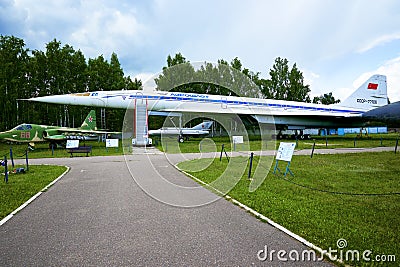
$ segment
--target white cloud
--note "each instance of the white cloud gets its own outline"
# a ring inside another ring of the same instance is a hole
[[[72,29],[67,38],[78,45],[88,56],[93,57],[97,56],[101,54],[109,55],[113,52],[116,52],[120,57],[124,57],[128,55],[132,52],[131,50],[139,46],[143,33],[145,30],[145,26],[139,23],[134,9],[129,9],[119,10],[113,7],[107,6],[100,8],[93,6],[97,3],[88,1],[85,5],[84,10],[91,10],[93,11],[83,14],[79,27]]]
[[[326,92],[321,90],[347,87],[343,82],[350,84],[356,74],[369,71],[372,66],[376,66],[383,60],[400,54],[400,50],[394,46],[393,41],[400,39],[398,10],[400,6],[399,0],[371,1],[318,0],[246,1],[196,1],[174,0],[133,1],[127,0],[112,1],[106,0],[45,0],[41,1],[21,0],[0,0],[7,3],[0,7],[0,21],[0,34],[13,34],[24,39],[29,49],[44,49],[44,45],[55,38],[65,44],[71,45],[76,49],[81,49],[87,59],[103,55],[107,60],[112,52],[116,52],[126,73],[159,72],[166,63],[166,55],[180,52],[191,62],[204,60],[214,62],[221,58],[229,61],[238,56],[244,67],[260,73],[264,78],[272,66],[276,57],[288,58],[290,64],[296,63],[301,68],[314,71],[304,71],[305,81],[312,88],[312,94],[319,95]],[[361,58],[365,55],[354,51],[365,52],[377,47],[382,48],[371,51],[375,54],[367,58]],[[395,79],[388,76],[388,81]]]
[[[389,34],[380,36],[371,41],[365,44],[356,51],[359,53],[363,53],[374,48],[385,44],[395,40],[399,40],[400,38],[400,32],[396,32],[398,33]]]
[[[305,69],[299,71],[302,71],[304,78],[304,83],[310,85],[311,88],[315,80],[319,78],[321,76],[316,73],[312,71]]]
[[[135,79],[141,80],[143,84],[147,82],[148,80],[149,79],[155,75],[156,74],[152,73],[142,72],[144,73],[139,73],[133,76],[130,76],[134,78],[133,79],[137,78]]]
[[[318,80],[320,76],[316,73],[306,69],[299,70],[302,71],[304,79],[304,84],[310,86],[311,91],[310,93],[311,99],[312,101],[313,97],[319,96],[327,92],[321,92],[321,91],[316,89],[315,86],[316,83],[318,83]]]

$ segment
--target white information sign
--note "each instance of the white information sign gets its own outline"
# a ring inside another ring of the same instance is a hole
[[[232,136],[233,143],[237,144],[241,144],[244,143],[243,138],[243,136]]]
[[[67,140],[66,147],[67,148],[78,148],[79,146],[79,140]]]
[[[107,148],[112,147],[119,147],[119,139],[106,139],[106,146]]]
[[[281,142],[277,152],[276,159],[276,160],[280,160],[290,162],[292,158],[296,144],[297,143],[287,143]]]

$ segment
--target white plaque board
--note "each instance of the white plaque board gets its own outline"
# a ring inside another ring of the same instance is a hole
[[[243,138],[243,136],[232,136],[233,143],[237,144],[241,144],[244,143]]]
[[[78,148],[79,146],[79,140],[67,140],[66,147],[67,148]]]
[[[106,139],[106,146],[107,148],[112,147],[119,147],[119,139]]]
[[[296,144],[297,143],[287,143],[281,142],[277,152],[276,159],[276,160],[280,160],[290,162],[292,158]]]

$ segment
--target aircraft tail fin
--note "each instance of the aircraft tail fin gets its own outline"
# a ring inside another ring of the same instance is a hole
[[[213,123],[213,121],[205,121],[191,128],[194,130],[208,130],[211,126]]]
[[[80,128],[80,129],[85,130],[97,130],[96,121],[96,115],[95,110],[91,110],[85,119]]]
[[[338,104],[338,106],[345,107],[354,108],[367,111],[375,108],[383,106],[388,104],[386,75],[373,75],[357,89],[357,90],[341,103]]]

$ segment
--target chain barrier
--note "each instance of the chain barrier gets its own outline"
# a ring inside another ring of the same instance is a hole
[[[3,165],[5,169],[4,173],[5,177],[4,180],[7,184],[8,182],[9,175],[8,166],[8,161],[7,157],[9,154],[13,169],[15,167],[14,162],[14,158],[25,158],[26,164],[26,170],[29,171],[29,167],[28,150],[26,150],[24,154],[20,156],[15,156],[12,150],[12,148],[10,148],[10,152],[3,155],[4,160],[1,160],[0,162],[2,167]],[[22,172],[23,174],[25,171],[25,169],[21,168],[17,168],[14,172],[18,173]]]

